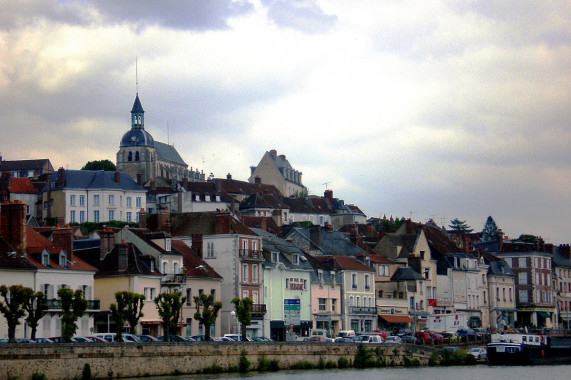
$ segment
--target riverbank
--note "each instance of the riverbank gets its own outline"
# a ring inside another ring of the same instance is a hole
[[[269,370],[323,368],[345,368],[355,366],[370,366],[373,362],[380,366],[427,366],[436,348],[410,345],[383,345],[367,346],[352,344],[267,343],[216,342],[189,343],[160,342],[162,343],[140,344],[117,343],[111,344],[39,344],[5,345],[0,352],[0,379],[30,379],[34,373],[43,374],[48,380],[85,378],[85,370],[93,378],[112,378],[229,372],[247,369],[262,369]]]

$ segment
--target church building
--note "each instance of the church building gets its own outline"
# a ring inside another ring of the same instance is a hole
[[[156,141],[144,128],[144,111],[137,93],[131,113],[131,129],[124,134],[121,140],[120,148],[117,154],[116,165],[118,171],[127,173],[133,179],[148,188],[150,180],[154,180],[157,186],[171,186],[173,181],[182,181],[186,178],[190,182],[205,182],[205,174],[196,170],[189,169],[187,165],[177,151],[174,146]],[[137,178],[140,172],[141,179]]]

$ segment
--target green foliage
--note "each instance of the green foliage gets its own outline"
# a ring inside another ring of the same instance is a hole
[[[15,342],[15,332],[17,327],[20,323],[20,319],[26,315],[25,306],[29,297],[31,289],[18,285],[13,285],[9,287],[3,284],[0,288],[0,295],[3,299],[3,301],[0,300],[0,313],[2,313],[7,322],[8,330],[8,337],[10,342]]]
[[[241,326],[242,341],[246,341],[246,328],[251,322],[251,313],[253,304],[253,300],[249,297],[242,299],[236,297],[230,301],[234,304],[236,311],[236,316]]]
[[[119,342],[123,341],[122,336],[126,320],[129,324],[129,333],[136,334],[136,327],[140,318],[143,317],[142,309],[144,305],[145,296],[143,295],[125,291],[115,292],[116,303],[110,305],[111,317],[114,322],[116,327],[117,339]]]
[[[406,355],[402,357],[404,367],[415,367],[420,366],[420,361],[417,359],[411,359],[407,356]]]
[[[173,376],[179,376],[183,374],[183,372],[178,369],[176,369],[172,371],[171,374]]]
[[[483,229],[482,232],[482,241],[492,241],[497,239],[498,228],[494,220],[491,216],[488,216]]]
[[[58,290],[58,296],[61,300],[62,314],[61,318],[62,322],[62,337],[67,342],[71,342],[71,339],[75,334],[77,328],[76,323],[79,318],[83,316],[88,307],[88,303],[83,296],[83,292],[79,290],[74,291],[68,288],[62,288]]]
[[[350,362],[347,358],[343,357],[339,357],[337,363],[337,367],[340,369],[348,368],[350,366]]]
[[[366,368],[370,366],[371,352],[367,350],[363,344],[360,344],[357,349],[357,354],[356,352],[353,364],[354,362],[354,367],[357,368]]]
[[[313,369],[316,367],[311,363],[309,362],[304,360],[304,361],[293,364],[291,368],[294,369]]]
[[[203,374],[216,374],[224,372],[224,369],[220,366],[216,364],[212,364],[211,366],[205,368],[201,371],[199,371]],[[227,371],[230,372],[237,372],[237,368],[236,370],[235,367],[232,367],[232,368]]]
[[[522,241],[528,243],[535,243],[538,241],[538,237],[534,235],[528,234],[521,234],[516,240]]]
[[[310,221],[302,221],[298,222],[292,222],[291,225],[294,226],[304,228],[305,228],[315,225]]]
[[[435,351],[434,351],[429,359],[428,364],[430,366],[436,366],[438,365],[440,361],[440,357],[438,353]]]
[[[239,367],[239,371],[240,373],[244,373],[248,371],[250,366],[251,366],[251,362],[247,359],[247,354],[246,350],[242,350],[240,354]]]
[[[166,342],[171,330],[175,331],[177,322],[179,320],[183,304],[186,300],[186,297],[182,297],[181,292],[175,292],[173,293],[161,293],[156,297],[154,301],[157,306],[158,312],[161,319],[164,331],[164,336]]]
[[[462,221],[457,218],[454,219],[449,222],[451,223],[449,226],[451,232],[457,233],[462,235],[471,233],[473,230],[466,223],[466,221]]]
[[[31,380],[47,380],[47,378],[45,374],[37,371],[36,370],[33,374],[32,372]]]
[[[110,160],[106,159],[104,160],[99,160],[89,161],[80,169],[83,170],[97,170],[112,171],[116,171],[116,166]]]
[[[476,364],[476,361],[472,355],[467,355],[465,350],[462,349],[452,353],[448,351],[444,350],[441,354],[442,357],[440,361],[440,365],[444,366],[463,365],[467,365]]]
[[[84,380],[90,380],[92,379],[92,375],[90,365],[89,363],[85,363],[82,373],[82,375],[81,379]]]
[[[203,293],[198,296],[193,297],[196,307],[197,311],[194,315],[194,319],[198,321],[203,324],[205,331],[205,336],[206,342],[210,340],[211,325],[215,324],[219,311],[223,307],[222,302],[215,302],[212,294],[208,295]]]
[[[31,328],[31,338],[34,339],[36,338],[36,331],[40,320],[48,309],[48,305],[44,293],[40,292],[33,292],[33,290],[28,288],[28,299],[24,304],[24,308],[27,314],[26,321],[27,325]]]
[[[258,360],[258,366],[257,370],[262,372],[267,371],[277,371],[280,369],[278,360],[272,360],[266,359],[264,355],[262,354]]]

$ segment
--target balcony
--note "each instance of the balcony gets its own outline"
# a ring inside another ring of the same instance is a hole
[[[353,306],[352,306],[348,306],[349,312],[349,314],[358,314],[375,315],[377,312],[376,307]]]
[[[48,305],[48,310],[62,310],[61,301],[62,300],[57,299],[53,299],[51,300],[46,300],[46,301]],[[100,301],[98,300],[88,300],[88,305],[87,310],[100,310]]]
[[[263,317],[266,313],[266,305],[264,304],[253,304],[251,313],[252,317]]]
[[[182,274],[165,274],[161,276],[161,285],[167,285],[165,286],[172,285],[179,285],[183,284],[186,280],[186,275]]]
[[[262,251],[257,250],[243,249],[239,249],[239,257],[243,259],[262,260],[264,260],[262,253]]]

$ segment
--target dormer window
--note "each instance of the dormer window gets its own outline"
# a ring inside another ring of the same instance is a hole
[[[172,251],[171,250],[171,238],[166,238],[165,241],[165,250],[168,252]]]
[[[318,274],[318,278],[321,283],[323,283],[323,271],[320,269],[318,269],[317,274]]]
[[[272,260],[271,258],[272,263],[278,263],[279,261],[279,253],[277,252],[272,252],[271,254],[272,256]]]
[[[47,251],[43,251],[42,253],[41,260],[41,264],[46,267],[50,266],[49,265],[50,260],[49,253]]]
[[[293,254],[293,264],[295,265],[299,265],[299,255],[297,254]]]
[[[66,266],[66,263],[67,259],[66,255],[64,251],[61,251],[59,255],[59,266],[63,268],[67,267]]]

